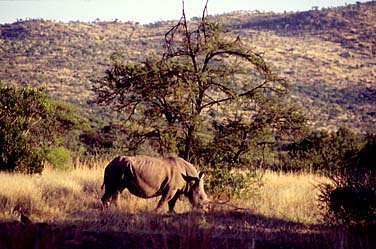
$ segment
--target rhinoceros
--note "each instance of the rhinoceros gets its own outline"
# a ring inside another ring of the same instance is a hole
[[[203,179],[204,175],[202,172],[198,173],[193,165],[179,157],[160,158],[147,156],[119,156],[112,160],[106,167],[104,173],[104,181],[101,188],[105,187],[105,192],[101,199],[104,207],[108,207],[112,201],[117,206],[120,193],[125,189],[135,196],[143,198],[150,198],[162,195],[156,208],[157,213],[161,211],[165,203],[168,202],[169,212],[174,212],[174,206],[179,196],[184,195],[188,198],[193,208],[202,209],[206,208],[207,196],[204,190]]]

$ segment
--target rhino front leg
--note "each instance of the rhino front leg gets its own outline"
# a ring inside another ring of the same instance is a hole
[[[115,207],[118,207],[119,203],[120,196],[120,192],[118,191],[117,191],[112,195],[111,200]]]
[[[170,204],[170,200],[172,200],[175,196],[177,191],[165,191],[167,192],[163,193],[161,198],[155,210],[158,214],[159,213],[161,212],[163,207],[166,202],[169,202]],[[176,200],[175,201],[176,203]]]
[[[169,209],[169,213],[175,213],[174,209],[176,202],[180,195],[180,194],[178,191],[174,196],[168,203]]]

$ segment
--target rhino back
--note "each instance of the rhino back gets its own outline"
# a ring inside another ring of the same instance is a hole
[[[197,176],[197,172],[191,164],[180,158],[176,157],[160,158],[145,156],[135,156],[133,157],[125,157],[129,162],[131,173],[133,177],[129,180],[128,188],[131,193],[137,196],[147,198],[160,195],[165,188],[184,190],[186,183],[181,174],[193,176]]]

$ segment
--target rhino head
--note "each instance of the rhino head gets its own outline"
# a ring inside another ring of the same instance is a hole
[[[107,190],[104,195],[103,195],[101,199],[103,206],[103,208],[108,208],[111,202],[117,207],[118,206],[119,198],[120,194],[119,191],[113,191],[111,192]]]
[[[207,200],[207,196],[204,190],[204,180],[203,182],[204,173],[200,172],[198,176],[199,177],[194,177],[190,176],[182,175],[185,181],[187,182],[188,186],[188,191],[186,194],[193,208],[206,210],[208,201]]]

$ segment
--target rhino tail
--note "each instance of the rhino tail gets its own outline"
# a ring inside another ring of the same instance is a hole
[[[105,182],[103,182],[103,184],[101,185],[101,189],[102,191],[105,185]]]

